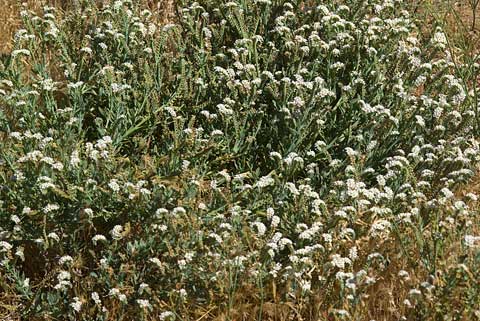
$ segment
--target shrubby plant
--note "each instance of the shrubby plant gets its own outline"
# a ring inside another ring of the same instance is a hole
[[[455,56],[442,29],[436,29],[429,38],[418,37],[418,30],[403,1],[191,1],[179,2],[177,19],[166,25],[157,24],[151,12],[137,2],[119,0],[99,6],[87,1],[70,13],[63,14],[48,6],[39,15],[24,8],[22,29],[17,32],[13,51],[0,67],[1,174],[0,179],[0,242],[2,302],[14,308],[4,314],[29,319],[96,320],[148,320],[243,319],[382,320],[472,320],[480,316],[480,273],[477,195],[455,192],[474,176],[479,160],[478,107],[473,80],[478,73],[478,62],[465,63]]]

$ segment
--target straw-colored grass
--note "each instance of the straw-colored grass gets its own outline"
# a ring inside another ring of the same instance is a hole
[[[426,21],[426,28],[440,21],[444,24],[452,40],[457,44],[462,44],[472,53],[480,51],[480,23],[476,23],[476,29],[471,30],[472,22],[474,15],[468,6],[466,1],[459,1],[456,5],[441,1],[428,0],[430,1],[420,1],[415,10],[416,14]],[[391,278],[396,275],[387,269],[385,273],[385,278],[380,278],[376,286],[370,289],[369,295],[371,306],[364,307],[367,316],[376,320],[395,320],[402,311],[397,308],[393,297],[397,300],[406,298],[408,294],[406,288],[396,279]],[[244,292],[240,292],[236,302],[246,302],[236,306],[233,311],[221,311],[215,307],[198,311],[198,320],[225,320],[227,312],[233,320],[248,320],[258,314],[260,301],[255,299],[255,293],[251,293],[247,287]],[[12,38],[20,23],[19,12],[21,5],[18,1],[10,0],[2,0],[2,8],[0,12],[0,55],[8,53],[12,45]],[[287,320],[287,316],[296,308],[274,302],[263,302],[261,309],[268,320]],[[159,22],[164,23],[174,17],[173,9],[174,5],[173,0],[161,2],[151,0],[146,3],[159,14]],[[15,298],[4,296],[0,291],[0,310],[15,311]],[[60,6],[65,1],[34,1],[30,0],[28,4],[31,9],[39,8],[46,4]],[[458,193],[467,191],[480,193],[480,175],[471,184]],[[408,271],[412,277],[421,280],[429,276],[419,271]],[[366,250],[373,245],[365,243],[359,245],[359,251]],[[271,291],[271,296],[275,298],[275,286],[270,286],[264,291]],[[455,246],[459,246],[459,243],[454,243],[448,251],[455,251]],[[397,265],[388,267],[393,271],[400,270]],[[68,10],[67,6],[63,5],[62,9]],[[446,266],[455,262],[445,262]],[[13,312],[10,320],[15,320]],[[416,256],[420,253],[411,253]],[[401,259],[396,262],[401,264]]]
[[[8,53],[12,47],[12,40],[15,33],[21,23],[19,13],[23,4],[27,5],[29,9],[36,11],[40,9],[45,5],[49,5],[66,11],[76,1],[72,0],[28,0],[24,1],[16,0],[0,0],[0,55]],[[173,19],[175,15],[174,10],[174,0],[142,0],[145,4],[147,6],[157,14],[159,23],[165,24]]]

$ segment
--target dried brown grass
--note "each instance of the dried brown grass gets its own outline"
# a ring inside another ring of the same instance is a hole
[[[39,12],[43,6],[50,5],[62,10],[68,10],[76,0],[27,0],[23,1],[17,0],[0,0],[0,55],[8,53],[12,48],[12,42],[14,34],[19,27],[21,23],[20,15],[19,14],[22,7],[22,3],[26,3],[29,9]],[[154,12],[158,22],[161,24],[169,23],[175,19],[175,0],[142,0],[145,6],[150,8]]]
[[[237,293],[235,300],[236,304],[232,309],[228,310],[219,306],[199,307],[191,311],[196,320],[253,320],[261,316],[266,321],[307,320],[301,316],[307,310],[311,311],[310,315],[317,314],[312,320],[330,320],[329,316],[322,313],[316,309],[324,299],[320,293],[314,300],[302,307],[285,304],[276,300],[276,292],[275,285],[266,286],[264,295],[273,299],[263,303],[259,298],[259,293],[254,293],[247,287]],[[392,265],[388,267],[375,285],[366,294],[369,298],[369,305],[363,308],[365,315],[372,319],[385,321],[396,320],[404,313],[399,305],[408,295],[408,286],[399,280],[395,272],[408,265],[405,259],[399,259]],[[447,32],[455,41],[465,43],[474,52],[480,52],[480,22],[474,31],[469,28],[472,24],[473,15],[467,4],[467,0],[457,1],[452,12],[451,7],[445,6],[445,1],[430,0],[416,2],[416,8],[417,14],[423,15],[426,29],[434,25],[436,17],[432,16],[432,8],[436,8],[436,16],[442,16],[447,27]],[[11,50],[13,36],[20,24],[19,12],[22,6],[17,0],[1,0],[0,21],[0,55],[7,53]],[[145,4],[157,14],[159,23],[167,23],[175,19],[175,0],[146,0]],[[20,308],[16,303],[16,298],[10,297],[0,291],[0,316],[6,320],[19,320],[18,312]],[[65,9],[66,1],[56,0],[28,0],[28,4],[30,9],[39,10],[44,5],[49,4]],[[480,172],[471,183],[460,190],[458,194],[465,194],[469,192],[480,194]],[[417,283],[428,276],[426,271],[408,271],[413,278],[411,283]],[[459,250],[460,242],[454,242],[447,251],[452,252]],[[409,253],[413,259],[419,259],[420,253]],[[384,244],[391,247],[393,251],[397,250],[394,244]],[[364,244],[364,250],[369,249],[370,244]],[[445,262],[445,264],[454,264],[454,262]],[[299,312],[302,308],[303,313]]]
[[[19,18],[18,14],[19,10],[19,6],[17,2],[10,0],[2,0],[0,5],[2,9],[0,11],[0,54],[3,54],[7,52],[11,49],[11,40],[14,33],[18,26],[19,22]]]
[[[453,1],[449,0],[412,0],[412,9],[419,20],[424,23],[420,26],[425,33],[433,32],[432,28],[439,24],[443,26],[450,39],[454,45],[459,45],[469,50],[470,52],[479,54],[480,50],[480,5],[474,14],[468,0]],[[473,22],[475,16],[476,23]]]
[[[28,0],[24,1],[16,0],[0,0],[0,55],[8,53],[12,47],[12,40],[15,33],[21,24],[20,13],[22,7],[22,3],[25,3],[30,10],[39,11],[44,5],[51,5],[60,8],[64,7],[72,0]]]

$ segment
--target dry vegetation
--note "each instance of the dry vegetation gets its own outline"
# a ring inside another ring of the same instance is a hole
[[[381,243],[368,237],[354,241],[359,257],[367,256],[373,249],[384,247],[383,255],[396,258],[391,264],[387,263],[376,277],[377,283],[366,290],[365,295],[366,300],[359,305],[357,313],[366,319],[392,321],[410,313],[414,316],[405,303],[411,296],[411,286],[424,283],[432,277],[426,268],[412,269],[412,260],[420,260],[422,255],[421,250],[398,254],[399,246],[390,243],[392,239]],[[309,316],[316,316],[310,320],[337,320],[337,316],[330,313],[319,311],[317,307],[324,307],[329,298],[322,293],[304,302],[300,301],[295,305],[283,302],[279,297],[276,283],[264,284],[263,292],[258,292],[258,288],[250,288],[252,284],[239,282],[233,298],[228,299],[236,303],[228,309],[223,306],[206,306],[191,304],[191,320],[214,320],[218,321],[229,320],[253,320],[259,315],[263,316],[263,320],[309,320]],[[443,1],[431,1],[420,1],[413,9],[419,19],[425,19],[425,33],[431,25],[444,24],[446,32],[457,46],[463,46],[462,55],[475,54],[480,50],[480,23],[475,30],[470,30],[473,14],[465,2],[459,2],[450,5]],[[20,8],[17,2],[6,0],[6,10],[0,10],[1,23],[0,28],[0,53],[7,54],[12,48],[12,38],[19,25],[18,13]],[[447,254],[462,250],[462,239],[455,239],[443,250],[445,259],[438,270],[457,273],[449,267],[457,265],[457,256]],[[17,298],[0,291],[0,318],[2,314],[13,320],[19,315]],[[174,17],[173,2],[152,5],[150,0],[147,5],[158,15],[157,23],[164,24]],[[444,304],[452,307],[452,310],[461,309],[466,303],[461,300],[465,293],[452,293],[447,295]],[[462,199],[469,193],[480,194],[480,177],[457,191],[457,196]],[[30,1],[30,9],[39,10],[45,4],[37,1]],[[434,282],[443,282],[449,278],[440,275],[430,282],[441,288],[442,285]],[[426,300],[421,307],[422,309],[439,308],[435,304]],[[121,308],[113,303],[108,307],[114,316]],[[207,194],[208,186],[213,186],[212,179],[201,183],[207,186],[201,194]],[[218,300],[227,299],[228,289],[224,289],[223,298],[210,294]],[[463,316],[459,313],[456,320],[469,320],[470,315]],[[397,271],[404,271],[408,273],[407,277],[399,278]],[[141,230],[142,226],[132,226],[131,234]],[[119,162],[119,168],[126,167],[129,160]],[[57,277],[52,271],[49,281],[55,282]],[[225,190],[221,196],[226,199],[231,196]],[[480,234],[479,228],[474,228],[471,232],[476,235]],[[216,162],[228,164],[231,160],[215,160]],[[152,316],[146,317],[142,314],[145,320],[157,320]],[[140,315],[127,310],[127,315],[131,316]],[[159,305],[166,305],[172,303],[162,301]],[[342,310],[343,306],[335,306],[335,310]],[[359,221],[354,224],[361,225],[366,223]],[[177,183],[165,183],[172,181],[164,180],[165,185]],[[82,269],[82,262],[75,262]],[[121,269],[134,268],[127,265]],[[201,149],[198,154],[208,152]],[[121,289],[132,293],[132,289]],[[159,164],[166,165],[163,159]],[[41,283],[34,285],[41,288]],[[146,160],[142,166],[147,167]],[[465,279],[469,279],[467,271]],[[415,237],[412,231],[411,238]],[[318,273],[312,270],[313,274]],[[182,286],[179,281],[178,286]]]
[[[473,12],[468,0],[455,1],[435,0],[411,0],[412,4],[412,10],[419,18],[425,20],[425,27],[426,31],[435,21],[443,20],[447,31],[452,39],[465,44],[475,50],[480,50],[480,23],[476,23],[475,30],[471,29],[473,18]],[[12,42],[12,38],[20,23],[19,11],[21,7],[20,3],[27,3],[29,8],[38,10],[46,4],[62,8],[68,8],[68,4],[70,0],[31,0],[24,1],[16,0],[2,0],[3,2],[0,12],[0,53],[7,53],[11,48]],[[172,20],[175,15],[174,8],[174,0],[146,0],[149,7],[156,10],[160,21],[165,22]],[[479,13],[476,20],[480,21]],[[480,12],[480,6],[476,11]]]
[[[76,0],[27,0],[23,1],[19,0],[1,0],[0,7],[0,55],[7,53],[12,49],[12,39],[21,22],[19,13],[22,7],[22,4],[26,4],[29,9],[39,12],[43,6],[48,5],[64,10],[68,10]],[[166,23],[172,20],[175,15],[174,6],[174,0],[140,0],[144,2],[146,7],[150,8],[157,16],[158,23]],[[102,0],[97,2],[101,4]]]

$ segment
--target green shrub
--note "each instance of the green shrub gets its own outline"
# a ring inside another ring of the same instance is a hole
[[[473,320],[480,312],[478,218],[475,214],[476,194],[458,195],[452,192],[473,177],[480,158],[478,135],[478,103],[470,81],[478,72],[478,63],[465,64],[453,57],[446,36],[438,28],[429,39],[417,38],[418,30],[403,1],[309,1],[244,0],[186,2],[178,4],[176,22],[164,26],[155,24],[153,14],[134,1],[116,1],[102,7],[86,1],[73,12],[58,15],[54,8],[46,7],[42,16],[23,10],[24,27],[16,33],[14,49],[0,68],[0,127],[2,132],[0,174],[0,284],[6,299],[22,319],[103,320],[188,320],[215,315],[237,320],[242,309],[248,309],[248,319],[269,319],[272,304],[292,318],[368,320],[382,314],[386,319]],[[389,308],[375,305],[382,296]]]

